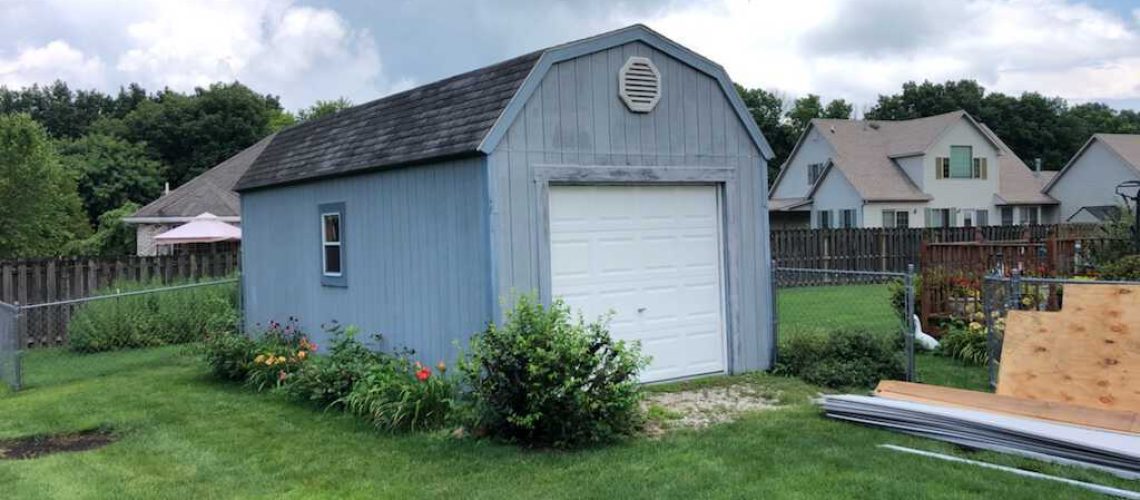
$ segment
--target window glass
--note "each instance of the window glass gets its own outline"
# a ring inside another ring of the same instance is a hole
[[[323,218],[324,220],[324,243],[340,243],[340,218],[339,214],[325,214]]]
[[[895,214],[896,218],[895,227],[902,228],[909,228],[909,214],[906,210],[896,211]]]
[[[972,146],[951,146],[950,151],[950,177],[955,178],[972,178]]]
[[[988,210],[983,209],[975,210],[975,222],[977,226],[982,227],[989,225],[988,218]]]
[[[338,275],[341,273],[340,250],[339,246],[326,245],[324,248],[324,273],[330,275]]]
[[[320,204],[320,208],[321,281],[322,285],[331,286],[346,286],[345,265],[344,226],[344,203],[339,203]]]
[[[1001,207],[1001,225],[1014,225],[1014,216],[1012,207]]]
[[[889,228],[896,227],[896,215],[894,210],[884,209],[882,212],[882,226],[885,228]]]

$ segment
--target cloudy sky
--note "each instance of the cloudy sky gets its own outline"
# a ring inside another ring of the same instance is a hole
[[[0,0],[0,85],[15,87],[61,79],[77,87],[113,90],[129,82],[185,90],[220,80],[239,80],[262,92],[280,95],[287,109],[296,109],[317,100],[345,96],[358,103],[539,48],[640,22],[722,64],[739,84],[776,90],[793,97],[807,93],[854,101],[860,109],[873,103],[878,94],[895,92],[906,80],[975,78],[989,89],[1010,93],[1033,90],[1081,102],[1093,100],[1140,110],[1140,0],[1036,0],[1014,1],[976,0],[797,0],[793,1],[729,0],[315,0]]]

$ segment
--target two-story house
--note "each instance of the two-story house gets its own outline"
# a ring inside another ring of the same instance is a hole
[[[845,228],[850,227],[946,227],[1051,223],[1055,221],[1057,201],[1041,192],[1045,179],[1026,166],[992,131],[962,110],[919,119],[899,121],[815,119],[804,132],[770,188],[769,205],[773,227]]]

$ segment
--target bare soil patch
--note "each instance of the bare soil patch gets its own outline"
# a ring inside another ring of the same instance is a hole
[[[745,414],[772,409],[779,405],[771,394],[747,384],[737,384],[729,386],[701,388],[675,392],[649,394],[642,404],[644,409],[649,412],[650,420],[646,430],[650,436],[658,436],[670,430],[683,428],[700,429],[713,425],[730,422]]]
[[[82,451],[103,447],[116,441],[117,437],[108,430],[102,429],[94,429],[77,432],[43,435],[39,435],[0,440],[0,459],[30,459],[54,453]]]

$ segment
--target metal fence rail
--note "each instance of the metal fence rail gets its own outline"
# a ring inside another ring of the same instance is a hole
[[[1060,278],[1046,278],[1022,276],[1015,270],[1009,276],[999,275],[991,275],[984,278],[982,289],[982,299],[987,339],[988,361],[990,386],[997,387],[1004,337],[1004,319],[1009,310],[1058,311],[1062,309],[1063,287],[1071,284],[1101,286],[1106,285],[1125,285],[1140,286],[1140,281],[1079,280]]]
[[[55,345],[67,345],[71,334],[72,317],[89,304],[94,304],[110,301],[125,301],[124,308],[143,307],[147,303],[138,301],[145,297],[216,286],[237,285],[235,293],[238,329],[240,328],[243,311],[241,300],[241,278],[228,278],[218,280],[189,283],[185,284],[101,294],[87,297],[38,303],[29,305],[0,303],[0,380],[8,383],[16,391],[22,387],[23,351],[29,347],[43,347],[44,343],[32,340],[37,334],[28,320],[33,314],[47,312],[53,316],[63,318],[64,329],[58,335],[55,341]]]

